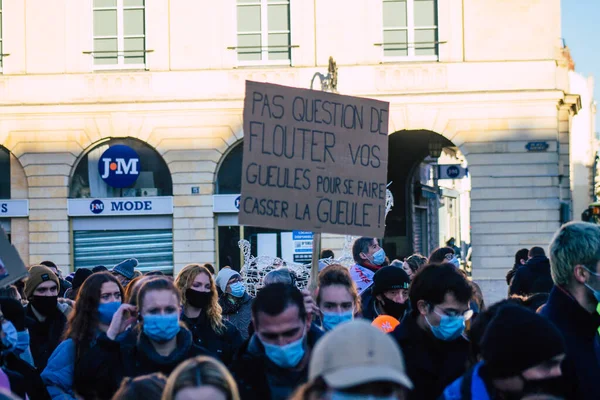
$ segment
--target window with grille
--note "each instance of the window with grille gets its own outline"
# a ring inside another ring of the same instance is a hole
[[[387,59],[394,59],[437,60],[438,52],[437,0],[383,0],[383,56]]]
[[[290,0],[237,0],[237,52],[239,64],[289,64],[291,56],[290,48]]]
[[[145,68],[145,0],[93,0],[93,57],[95,67],[99,69],[124,68]]]

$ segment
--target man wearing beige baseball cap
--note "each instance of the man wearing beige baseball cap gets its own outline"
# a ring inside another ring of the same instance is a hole
[[[405,371],[403,354],[394,340],[364,320],[355,320],[340,326],[324,336],[315,346],[309,366],[309,382],[298,390],[292,398],[294,400],[341,400],[361,398],[372,398],[380,400],[405,400],[408,392],[413,386]]]

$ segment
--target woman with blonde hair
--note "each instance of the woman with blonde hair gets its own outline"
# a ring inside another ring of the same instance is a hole
[[[161,400],[240,400],[240,398],[235,380],[225,366],[217,360],[205,356],[201,356],[189,360],[183,363],[172,373],[167,382],[165,389]]]
[[[243,342],[241,335],[237,328],[229,322],[223,320],[216,286],[211,273],[206,267],[198,264],[189,264],[182,269],[175,280],[175,284],[182,294],[182,312],[181,319],[192,333],[195,344],[204,347],[218,356],[222,362],[228,365],[232,362],[234,355],[241,346]]]

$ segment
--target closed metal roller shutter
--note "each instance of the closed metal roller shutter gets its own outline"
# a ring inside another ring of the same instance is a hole
[[[74,260],[75,268],[92,268],[98,265],[103,265],[110,269],[115,265],[128,258],[136,258],[139,262],[138,270],[142,272],[161,271],[167,274],[173,274],[173,234],[171,229],[160,229],[156,230],[129,230],[107,231],[74,231]]]
[[[421,254],[427,254],[427,209],[415,207],[415,211],[414,234],[414,251]]]

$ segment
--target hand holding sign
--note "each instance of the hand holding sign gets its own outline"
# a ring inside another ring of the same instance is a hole
[[[385,212],[388,142],[388,103],[329,93],[247,81],[244,114],[244,130],[245,134],[239,222],[243,224],[274,228],[361,235],[383,236],[385,224]]]

